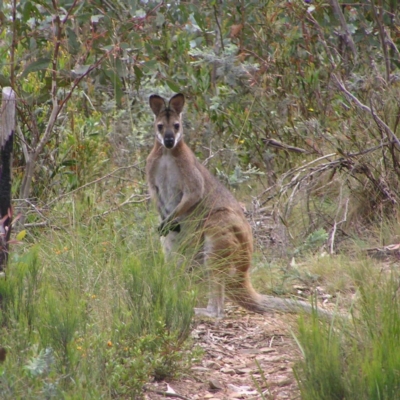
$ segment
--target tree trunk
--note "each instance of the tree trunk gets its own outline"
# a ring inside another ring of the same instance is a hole
[[[11,167],[13,144],[13,138],[15,130],[15,120],[16,98],[15,93],[11,87],[4,87],[2,91],[1,124],[0,122],[0,218],[0,271],[4,271],[8,258],[8,243],[11,233],[12,212],[11,203]]]

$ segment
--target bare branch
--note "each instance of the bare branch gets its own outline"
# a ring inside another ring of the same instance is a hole
[[[377,125],[385,131],[390,141],[393,141],[397,146],[400,151],[400,141],[395,134],[385,122],[375,113],[373,109],[362,103],[358,98],[348,91],[345,85],[341,79],[336,76],[336,74],[332,74],[332,75],[336,82],[338,86],[348,98],[350,100],[354,102],[358,107],[364,111],[368,112],[373,118]]]
[[[309,154],[310,152],[304,149],[288,145],[273,139],[262,139],[263,142],[268,146],[275,148],[279,150],[283,150],[290,151],[298,153]]]
[[[335,14],[338,19],[342,29],[343,34],[346,44],[351,50],[353,54],[355,61],[357,58],[357,51],[353,39],[346,22],[344,15],[340,6],[337,0],[330,0],[330,3],[333,9]]]
[[[383,14],[383,10],[381,7],[379,16],[375,5],[373,0],[368,2],[370,3],[373,14],[375,21],[378,26],[378,30],[382,48],[385,62],[386,74],[386,82],[389,82],[390,78],[390,61],[387,47],[385,37],[386,36],[384,28],[382,21]]]
[[[336,233],[338,225],[339,225],[347,221],[349,198],[347,198],[345,204],[345,209],[343,214],[343,218],[338,223],[335,217],[335,220],[333,226],[332,231],[329,238],[330,246],[330,254],[334,254],[334,246]],[[337,212],[337,217],[340,211],[342,207],[338,207]],[[340,198],[342,195],[342,193],[340,193]]]

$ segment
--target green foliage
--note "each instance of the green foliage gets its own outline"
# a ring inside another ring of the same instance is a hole
[[[308,252],[314,252],[321,248],[326,242],[328,238],[328,233],[322,228],[321,228],[309,234],[305,240],[299,247],[295,249],[294,254],[295,255]]]
[[[357,3],[286,1],[163,2],[134,0],[113,2],[17,1],[0,1],[0,86],[11,85],[18,97],[18,145],[14,155],[13,191],[20,200],[14,207],[23,213],[23,222],[45,226],[45,234],[28,226],[27,240],[37,246],[24,254],[15,250],[6,281],[0,281],[2,334],[11,354],[1,378],[0,392],[3,398],[74,396],[73,384],[89,398],[136,394],[147,378],[174,375],[189,325],[193,295],[187,276],[155,255],[161,250],[147,230],[148,223],[143,206],[129,207],[145,201],[144,162],[152,142],[151,117],[147,104],[148,95],[156,92],[165,97],[182,90],[188,99],[184,130],[191,148],[232,189],[244,187],[263,211],[278,217],[291,232],[283,242],[302,256],[318,250],[328,239],[331,253],[352,240],[371,240],[380,244],[397,240],[400,165],[398,136],[399,128],[399,9],[396,0],[384,0],[379,3],[363,0]],[[356,358],[355,349],[364,347],[330,329],[313,324],[309,333],[303,324],[299,340],[310,337],[321,355],[332,354],[332,360],[309,356],[308,376],[317,374],[312,396],[344,395],[354,383],[341,380],[343,375],[351,376],[343,354]],[[395,375],[379,376],[379,368],[397,370],[396,362],[379,353],[378,341],[384,338],[387,354],[395,354],[391,342],[396,333],[380,333],[387,319],[396,328],[396,317],[373,312],[376,303],[368,305],[368,312],[378,319],[367,326],[357,320],[357,330],[379,338],[364,340],[374,358],[355,363],[371,398],[375,398],[373,388],[394,387]],[[376,222],[384,224],[388,216],[395,227],[383,237],[375,227]],[[313,351],[312,342],[301,344],[307,354]],[[372,297],[365,292],[364,303]],[[336,3],[342,15],[332,7]]]
[[[44,1],[39,3],[28,0],[16,6],[15,21],[5,18],[0,34],[4,44],[0,73],[15,89],[21,102],[18,112],[25,150],[16,153],[21,198],[36,197],[45,201],[50,197],[78,187],[100,176],[104,163],[116,161],[115,146],[121,147],[139,161],[145,159],[141,149],[147,146],[150,119],[145,108],[146,98],[152,91],[167,96],[172,92],[183,91],[191,101],[187,108],[188,120],[186,131],[194,151],[204,157],[212,156],[210,166],[235,186],[244,180],[237,172],[257,170],[269,178],[260,181],[266,190],[257,200],[278,208],[284,219],[298,225],[290,234],[303,237],[322,227],[330,231],[345,204],[349,205],[343,229],[361,214],[365,224],[372,221],[390,214],[398,203],[399,162],[395,137],[399,126],[397,82],[399,59],[396,47],[400,47],[395,22],[399,15],[393,1],[383,1],[380,9],[372,2],[363,1],[358,5],[334,8],[324,1],[309,5],[301,1],[259,1],[218,3],[131,1],[60,4]],[[282,142],[283,147],[268,147],[264,139]],[[302,154],[286,150],[288,146],[303,149]],[[5,2],[3,12],[12,10],[11,2]],[[299,219],[293,211],[299,208],[303,218]],[[31,189],[29,179],[36,179]],[[341,15],[347,24],[342,26]]]
[[[354,310],[351,320],[345,322],[338,320],[329,325],[320,324],[315,314],[311,320],[301,320],[297,339],[304,358],[297,366],[295,370],[303,398],[308,399],[345,399],[349,398],[366,399],[392,399],[397,397],[400,387],[400,362],[398,357],[400,350],[399,340],[400,336],[400,302],[397,295],[398,287],[398,279],[397,272],[393,271],[390,276],[382,275],[380,280],[372,282],[368,277],[370,267],[362,267],[352,272],[357,277],[362,277],[359,288],[361,299]]]
[[[2,345],[8,352],[1,374],[0,397],[5,399],[18,398],[24,396],[54,398],[75,397],[96,399],[127,395],[139,398],[142,394],[142,385],[152,378],[159,379],[176,375],[191,358],[185,346],[193,313],[195,291],[191,287],[190,276],[163,261],[158,244],[148,237],[152,233],[143,231],[141,236],[122,237],[115,217],[91,222],[86,219],[87,205],[76,205],[68,211],[81,223],[68,226],[68,234],[56,230],[38,235],[40,244],[26,250],[22,255],[15,253],[5,281],[0,281],[0,293],[2,297],[1,322]]]

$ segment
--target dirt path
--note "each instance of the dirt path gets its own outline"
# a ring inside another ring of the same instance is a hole
[[[152,390],[167,391],[172,393],[164,396],[153,392],[146,392],[147,399],[205,399],[212,400],[235,399],[262,399],[261,391],[266,399],[300,399],[297,383],[293,374],[292,367],[294,362],[299,355],[299,351],[290,332],[290,327],[293,323],[295,317],[288,315],[279,314],[262,316],[245,312],[233,306],[228,307],[227,312],[228,316],[220,321],[216,321],[205,319],[196,319],[192,335],[196,343],[204,349],[204,357],[200,363],[192,366],[192,370],[178,381],[155,383],[151,385]],[[172,391],[176,391],[175,397]]]

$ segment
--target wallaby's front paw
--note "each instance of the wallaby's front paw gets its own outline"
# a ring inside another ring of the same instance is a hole
[[[158,230],[160,236],[167,236],[167,234],[171,231],[176,232],[180,232],[180,225],[178,221],[176,220],[174,220],[170,222],[163,222],[159,225]]]

